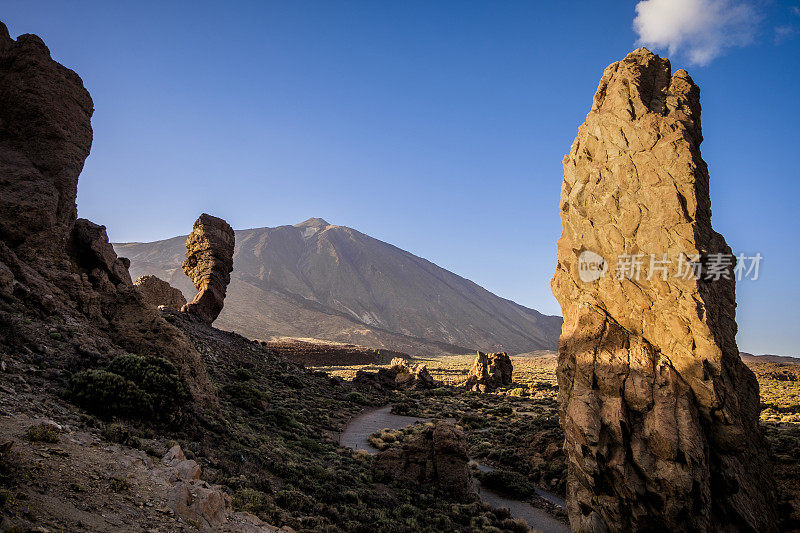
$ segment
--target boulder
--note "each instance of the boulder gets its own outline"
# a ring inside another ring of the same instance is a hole
[[[457,497],[464,497],[472,491],[469,467],[469,460],[466,449],[466,438],[462,430],[449,421],[437,421],[433,427],[427,427],[398,447],[390,448],[377,455],[375,467],[393,480],[419,485],[433,485],[440,489]]]
[[[728,531],[775,531],[775,490],[768,449],[759,428],[759,389],[754,375],[742,362],[736,345],[735,298],[732,261],[720,270],[722,277],[714,276],[707,264],[715,257],[730,257],[731,249],[711,225],[708,169],[701,156],[700,90],[684,69],[672,73],[669,61],[641,48],[605,69],[588,116],[565,159],[560,208],[563,231],[557,245],[558,261],[551,287],[563,310],[564,322],[559,344],[558,373],[560,413],[568,459],[567,502],[572,531],[642,531],[665,530]],[[692,258],[701,275],[686,275],[686,258]],[[637,255],[644,264],[638,274],[630,265]]]
[[[494,391],[501,386],[511,385],[513,381],[513,366],[509,356],[504,352],[492,353],[486,354],[479,351],[468,375],[465,387],[469,390],[484,392]]]
[[[156,307],[162,307],[171,311],[178,311],[187,303],[181,291],[173,287],[167,282],[153,275],[146,275],[138,277],[134,282],[134,284],[142,295],[144,301],[149,305]]]
[[[440,383],[435,381],[424,363],[419,363],[412,365],[404,358],[393,358],[389,368],[382,368],[375,372],[358,371],[354,379],[354,384],[379,390],[412,389],[422,390],[439,387]]]
[[[222,310],[227,287],[230,281],[230,274],[233,268],[233,259],[235,236],[233,229],[222,219],[203,213],[194,224],[193,229],[186,242],[186,259],[182,265],[184,272],[193,282],[198,292],[192,301],[182,307],[183,311],[195,316],[207,324],[211,324]]]

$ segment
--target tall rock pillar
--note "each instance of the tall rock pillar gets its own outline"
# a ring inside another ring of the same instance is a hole
[[[196,316],[206,323],[211,324],[218,316],[223,308],[227,287],[230,281],[230,274],[233,268],[233,258],[235,242],[234,230],[222,219],[203,213],[194,223],[193,229],[186,242],[186,259],[182,265],[183,270],[192,281],[198,291],[193,300],[183,306],[182,310]]]
[[[590,111],[565,159],[560,205],[563,232],[558,242],[558,264],[551,285],[565,318],[559,345],[558,379],[561,418],[569,464],[567,499],[571,525],[574,531],[773,531],[775,527],[775,489],[765,442],[759,429],[759,389],[753,373],[741,362],[736,342],[734,263],[725,239],[712,229],[708,169],[700,154],[701,134],[699,89],[683,69],[672,74],[669,61],[640,48],[605,70]]]

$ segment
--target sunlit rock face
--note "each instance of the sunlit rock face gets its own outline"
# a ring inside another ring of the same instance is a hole
[[[471,368],[466,381],[465,386],[468,390],[483,392],[490,392],[501,386],[507,386],[512,384],[513,380],[513,365],[509,357],[506,352],[501,352],[485,354],[485,353],[478,351],[476,358]]]
[[[192,301],[183,306],[182,310],[199,318],[209,325],[217,318],[223,308],[227,287],[230,282],[230,274],[233,268],[233,258],[235,239],[234,230],[222,219],[203,213],[195,222],[191,233],[186,239],[186,259],[182,266],[185,273],[193,282],[198,292]]]
[[[731,253],[723,237],[712,229],[708,169],[701,156],[700,90],[683,69],[672,74],[669,61],[640,48],[605,70],[590,111],[565,159],[560,206],[563,231],[558,243],[558,263],[551,287],[563,310],[564,323],[559,345],[558,375],[561,419],[569,463],[567,498],[571,525],[575,531],[638,531],[669,530],[728,531],[775,529],[775,490],[767,449],[758,425],[759,393],[756,378],[740,360],[736,344],[735,291],[732,263],[719,269],[725,276],[709,276],[709,258]],[[699,276],[686,275],[688,259],[699,255]],[[628,263],[641,253],[641,272]],[[651,264],[651,256],[663,262]]]

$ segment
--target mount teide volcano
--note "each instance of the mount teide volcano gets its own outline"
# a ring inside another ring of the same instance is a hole
[[[562,321],[560,317],[545,315],[493,294],[474,283],[410,253],[347,227],[332,225],[321,219],[313,218],[297,225],[236,231],[234,267],[224,309],[215,323],[217,327],[234,330],[252,338],[266,339],[275,336],[308,337],[393,349],[413,354],[462,353],[477,349],[485,351],[507,351],[512,354],[544,349],[555,349]],[[196,291],[180,267],[185,251],[185,235],[150,243],[114,244],[117,254],[131,259],[130,271],[133,277],[152,274],[164,279],[190,297]]]

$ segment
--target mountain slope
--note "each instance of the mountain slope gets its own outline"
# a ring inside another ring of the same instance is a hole
[[[276,336],[311,337],[398,350],[414,354],[459,353],[472,350],[520,352],[555,348],[562,318],[548,316],[497,296],[477,285],[408,252],[347,227],[331,225],[321,219],[312,218],[298,225],[237,231],[232,279],[223,311],[215,325],[257,338]],[[115,244],[117,253],[130,259],[132,277],[152,274],[164,279],[191,298],[196,291],[180,267],[185,251],[185,236],[150,243]]]

